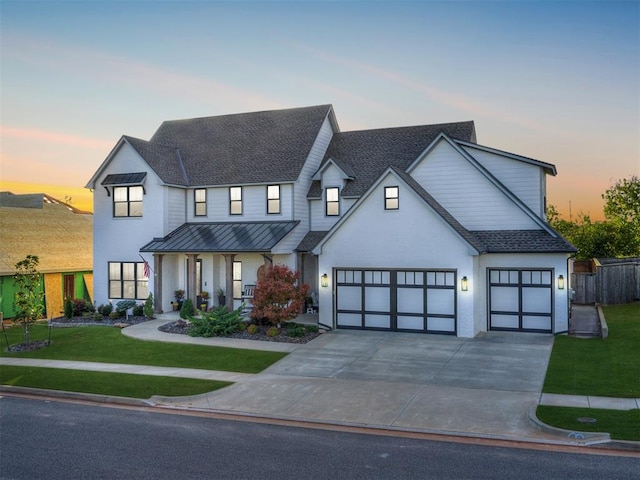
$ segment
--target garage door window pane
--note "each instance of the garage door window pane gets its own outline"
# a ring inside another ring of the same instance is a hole
[[[390,292],[389,288],[375,287],[367,287],[365,290],[365,310],[370,311],[382,311],[386,312],[390,310]]]
[[[518,312],[519,308],[518,295],[518,287],[491,287],[491,311]]]
[[[372,328],[390,328],[390,319],[389,315],[384,315],[366,314],[365,317],[365,326]]]
[[[337,324],[341,326],[345,326],[362,327],[362,317],[360,314],[342,313],[338,313],[337,318]]]
[[[449,318],[429,317],[427,319],[427,326],[428,330],[432,331],[455,332],[455,321]]]
[[[405,316],[397,316],[397,329],[414,330],[424,330],[424,321],[423,317]]]
[[[534,313],[551,313],[551,304],[550,289],[542,287],[539,288],[525,287],[522,290],[522,308],[523,312]]]
[[[427,292],[427,313],[432,314],[441,314],[454,315],[454,290],[434,289],[429,289]]]
[[[542,330],[547,331],[551,330],[551,316],[523,316],[522,322],[523,322],[522,328],[526,329],[537,330]]]
[[[423,313],[424,307],[424,293],[423,289],[415,288],[398,288],[397,293],[397,299],[398,311],[404,313]]]
[[[507,315],[491,314],[491,324],[492,328],[500,328],[519,329],[519,317],[516,315]]]
[[[340,310],[362,310],[361,287],[352,287],[344,286],[339,288],[339,294],[337,300],[337,308]]]

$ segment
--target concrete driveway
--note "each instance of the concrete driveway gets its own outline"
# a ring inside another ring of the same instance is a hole
[[[553,437],[536,429],[529,420],[529,410],[534,410],[538,402],[553,342],[551,335],[498,332],[485,333],[474,339],[462,339],[446,336],[401,333],[337,330],[323,335],[296,350],[260,374],[237,383],[230,387],[181,402],[181,406],[270,417],[407,430],[481,436],[517,440],[549,440]]]

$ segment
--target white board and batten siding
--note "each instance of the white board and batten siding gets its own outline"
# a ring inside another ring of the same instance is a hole
[[[534,229],[540,228],[525,212],[501,191],[484,175],[447,142],[441,140],[428,154],[423,160],[412,168],[411,175],[447,210],[464,226],[469,230]]]
[[[464,150],[466,151],[483,166],[489,171],[535,213],[542,218],[544,214],[544,172],[542,168],[538,166],[513,159],[498,154],[467,146],[463,146]]]
[[[474,335],[473,316],[473,295],[468,292],[460,292],[458,286],[460,277],[466,276],[472,279],[474,271],[473,258],[469,253],[469,246],[411,189],[405,186],[394,175],[390,175],[358,204],[357,208],[323,245],[319,261],[319,275],[327,273],[330,278],[329,288],[320,288],[320,322],[335,326],[333,301],[336,289],[334,273],[346,270],[377,271],[384,276],[389,269],[402,276],[405,272],[449,271],[451,286],[456,292],[445,292],[426,289],[435,306],[439,305],[437,296],[448,295],[447,313],[452,309],[457,313],[456,326],[458,336],[470,337]],[[376,286],[373,280],[368,287],[367,308],[382,309],[388,304],[390,291],[384,284]],[[399,186],[399,210],[384,210],[384,186]],[[405,308],[412,309],[418,301],[416,295],[425,295],[406,287],[399,287],[393,294],[406,301]],[[403,316],[399,310],[398,328],[414,329],[416,319],[410,311]],[[349,306],[349,288],[345,285],[342,298],[347,302],[338,307]],[[386,322],[384,316],[371,315],[371,322]]]

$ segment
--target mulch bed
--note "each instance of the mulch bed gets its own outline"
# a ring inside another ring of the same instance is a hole
[[[52,327],[67,327],[90,326],[98,326],[102,325],[107,326],[116,326],[122,328],[125,326],[133,325],[145,322],[151,320],[144,316],[134,316],[115,318],[116,319],[106,316],[101,320],[96,320],[91,317],[71,317],[73,318],[60,317],[52,319]]]
[[[266,333],[270,326],[258,326],[258,332],[254,334],[250,334],[245,331],[236,332],[230,335],[224,336],[218,338],[230,338],[248,340],[272,342],[289,343],[302,344],[307,343],[320,335],[320,332],[306,332],[304,336],[296,337],[287,336],[287,328],[280,328],[278,336],[269,337]],[[186,321],[174,321],[158,327],[158,330],[166,333],[179,334],[188,334],[190,326]]]

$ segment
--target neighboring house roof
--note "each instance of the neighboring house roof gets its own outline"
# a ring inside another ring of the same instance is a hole
[[[331,141],[319,171],[323,168],[325,163],[332,159],[340,165],[343,170],[347,169],[354,178],[348,182],[340,194],[344,197],[360,197],[388,167],[396,167],[405,171],[442,132],[452,138],[469,142],[476,142],[474,121],[461,122],[355,131],[336,133]],[[321,194],[321,186],[319,181],[314,181],[308,193],[308,198],[319,198]]]
[[[555,237],[545,230],[489,230],[487,231],[473,231],[471,232],[484,246],[486,253],[566,253],[577,252],[576,248],[559,235]]]
[[[35,255],[39,257],[38,270],[42,273],[93,271],[93,216],[76,209],[45,194],[14,195],[3,191],[0,195],[0,275],[13,275],[15,271],[15,264],[25,259],[26,255]]]
[[[143,246],[139,251],[146,252],[246,252],[268,252],[299,224],[297,220],[287,222],[251,222],[229,223],[224,222],[206,223],[186,223],[164,237],[155,239]]]

